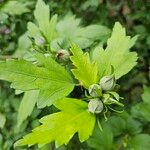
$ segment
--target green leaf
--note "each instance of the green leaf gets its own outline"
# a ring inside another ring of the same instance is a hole
[[[58,22],[57,27],[57,31],[60,36],[64,36],[68,39],[72,40],[76,33],[76,31],[81,27],[79,27],[81,20],[82,19],[76,19],[75,16],[65,16],[65,18]]]
[[[146,134],[140,134],[138,135],[137,135],[134,137],[130,139],[129,143],[130,149],[135,150],[149,150],[150,146],[150,135]]]
[[[38,27],[39,26],[37,26],[33,23],[32,22],[28,22],[28,27],[27,25],[28,31],[29,36],[34,37],[34,38],[42,36]]]
[[[49,67],[47,68],[43,67],[39,67],[32,64],[31,63],[24,60],[9,60],[5,62],[0,62],[0,79],[12,82],[11,87],[24,91],[32,90],[36,90],[38,89],[41,91],[49,91],[47,90],[54,91],[49,95],[48,99],[50,100],[45,99],[46,103],[44,106],[49,104],[48,103],[52,104],[51,103],[51,96],[55,97],[55,100],[66,96],[73,90],[74,86],[74,84],[71,77],[67,71],[61,66],[55,62],[52,58],[49,58]],[[58,91],[61,91],[59,95],[58,92]],[[56,68],[57,66],[57,70]],[[54,90],[55,88],[55,92]]]
[[[79,30],[77,35],[80,36],[82,36],[86,38],[94,40],[98,40],[102,39],[102,40],[110,35],[111,32],[110,29],[107,28],[107,27],[100,25],[92,24],[94,25],[90,25],[86,27],[84,27]]]
[[[38,0],[36,6],[36,8],[34,12],[35,19],[37,20],[39,27],[40,30],[46,39],[48,43],[49,42],[50,44],[51,40],[55,37],[55,31],[57,20],[57,15],[54,15],[50,21],[50,11],[49,6],[45,4],[43,0]]]
[[[55,141],[56,146],[58,147],[64,144],[67,144],[72,137],[77,131],[80,141],[82,142],[88,139],[92,134],[95,124],[95,116],[87,111],[88,107],[86,102],[77,99],[65,98],[60,100],[55,103],[55,106],[61,110],[60,112],[52,114],[42,118],[40,121],[42,125],[34,129],[33,132],[27,135],[16,143],[15,146],[20,146],[28,144],[28,145],[39,144],[46,144]]]
[[[144,102],[145,103],[150,104],[150,87],[148,87],[144,86],[144,93],[142,94],[142,98]]]
[[[50,106],[55,100],[62,98],[62,95],[66,96],[71,91],[72,91],[73,87],[74,86],[70,86],[69,88],[69,84],[66,82],[67,83],[63,83],[62,87],[60,87],[60,84],[56,84],[52,86],[50,86],[52,87],[46,90],[41,90],[39,94],[39,97],[37,103],[38,107],[41,108],[45,107],[46,105]],[[65,69],[66,68],[64,68],[57,63],[50,57],[45,57],[44,55],[40,54],[36,55],[36,56],[40,64],[41,65],[42,65],[49,70],[53,71],[54,73],[55,71],[55,75],[56,73],[58,78],[59,76],[60,83],[64,81],[61,80],[67,81],[68,81],[68,80],[72,82],[72,78],[71,77]]]
[[[50,14],[49,6],[45,4],[46,3],[42,0],[38,0],[36,6],[34,13],[35,19],[37,20],[40,30],[44,32],[45,35],[46,31],[49,31],[47,29],[49,28],[49,24]]]
[[[132,107],[132,113],[133,117],[140,119],[144,119],[146,121],[150,121],[150,116],[149,118],[150,114],[150,105],[145,103],[140,103]]]
[[[28,37],[27,33],[25,33],[19,37],[18,42],[18,46],[14,54],[12,55],[15,57],[19,57],[28,58],[32,57],[29,55],[29,51],[27,51],[30,47],[31,46],[31,42],[29,38]]]
[[[126,128],[127,132],[131,135],[135,135],[141,132],[142,131],[142,127],[140,122],[130,117],[128,119],[127,117],[126,124]]]
[[[81,27],[80,26],[81,19],[74,18],[76,17],[74,16],[66,15],[62,20],[58,22],[56,28],[58,36],[59,37],[54,40],[56,41],[53,41],[53,47],[57,48],[59,47],[58,42],[61,46],[62,45],[64,46],[62,47],[69,48],[70,44],[69,41],[71,41],[77,44],[82,48],[85,48],[90,46],[93,42],[93,41],[85,37],[86,36],[79,35]]]
[[[100,25],[92,25],[85,27],[83,27],[79,24],[81,23],[81,19],[75,18],[75,16],[70,15],[66,15],[64,19],[58,22],[56,28],[59,38],[58,36],[58,40],[57,38],[55,42],[58,46],[58,43],[62,44],[64,47],[68,48],[69,46],[69,41],[73,41],[72,42],[77,44],[80,47],[84,49],[88,47],[96,40],[104,40],[104,38],[108,37],[109,33],[110,35],[110,31],[107,27]],[[60,39],[61,36],[61,41]]]
[[[108,123],[107,121],[105,125],[104,123],[104,126],[109,125],[111,128],[114,135],[114,136],[118,136],[122,134],[122,133],[125,129],[126,127],[126,123],[124,119],[118,116],[113,116],[109,118]]]
[[[95,129],[95,130],[92,136],[88,141],[88,143],[89,147],[93,148],[95,150],[112,150],[113,142],[113,134],[110,128],[105,126],[101,132],[98,127],[96,128]]]
[[[48,33],[49,39],[49,41],[53,40],[56,36],[56,30],[55,32],[56,28],[57,20],[57,15],[53,15],[55,16],[52,16],[51,20],[50,20]]]
[[[97,64],[95,62],[91,62],[90,59],[89,55],[86,51],[86,53],[82,53],[84,52],[77,46],[78,45],[72,44],[70,49],[73,54],[74,55],[70,57],[70,58],[73,63],[73,65],[77,68],[73,69],[72,70],[72,71],[76,79],[77,79],[82,83],[85,88],[89,88],[89,86],[95,83],[97,83],[97,72],[98,74]]]
[[[0,128],[3,128],[5,124],[6,120],[6,116],[5,115],[0,113]]]
[[[3,12],[7,13],[11,15],[20,15],[24,13],[30,12],[30,9],[29,11],[28,6],[32,4],[33,3],[27,2],[22,2],[14,0],[10,0],[12,1],[7,1],[3,6],[1,9],[1,12]]]
[[[85,27],[81,27],[80,25],[81,19],[76,19],[75,16],[72,16],[68,15],[62,20],[57,23],[57,15],[54,15],[49,22],[50,16],[50,11],[48,5],[47,5],[42,1],[44,0],[38,0],[34,14],[36,20],[38,24],[39,30],[39,31],[37,29],[37,26],[34,25],[30,23],[28,25],[28,29],[31,36],[33,32],[37,37],[39,34],[39,33],[40,30],[40,34],[42,34],[48,43],[49,44],[51,44],[51,50],[55,50],[60,48],[60,45],[65,48],[68,48],[69,46],[69,41],[71,41],[78,44],[81,48],[86,48],[90,46],[95,40],[103,40],[107,38],[110,33],[110,31],[108,28],[101,25],[93,25]],[[94,34],[89,34],[92,32]]]
[[[32,112],[38,98],[39,92],[38,90],[33,90],[25,92],[24,96],[20,104],[19,108],[17,122],[18,120],[17,126],[20,127],[20,126],[27,117],[30,116],[30,115]]]
[[[111,66],[115,67],[114,68],[114,72],[116,79],[117,79],[126,74],[136,65],[137,57],[137,53],[135,52],[129,52],[129,50],[134,44],[137,38],[137,36],[130,38],[130,36],[126,36],[125,30],[121,25],[119,22],[115,23],[112,34],[110,38],[107,42],[107,47],[104,51],[103,47],[97,48],[93,51],[93,55],[92,59],[96,61],[98,63],[99,71],[99,75],[101,79],[103,76],[111,74]]]
[[[148,87],[144,86],[144,93],[142,95],[143,102],[142,102],[138,104],[133,107],[132,108],[132,115],[136,118],[144,119],[146,121],[150,121],[150,116],[149,118],[150,114],[150,99],[149,101],[150,93],[150,87]]]
[[[77,37],[74,37],[73,41],[72,39],[71,41],[79,45],[81,49],[82,48],[90,47],[90,46],[93,42],[93,41],[87,38],[83,37],[79,37],[81,36]],[[68,41],[69,41],[69,40],[68,39]]]

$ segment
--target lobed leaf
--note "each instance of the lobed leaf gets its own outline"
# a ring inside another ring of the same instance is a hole
[[[77,44],[79,47],[84,49],[90,46],[94,41],[98,40],[102,40],[106,39],[109,35],[111,30],[106,27],[101,25],[91,25],[84,27],[83,27],[80,25],[81,21],[82,20],[74,17],[76,16],[72,16],[66,15],[65,18],[57,23],[56,29],[59,37],[54,41],[55,45],[55,47],[57,47],[59,46],[58,43],[62,45],[66,48],[70,47],[69,46],[69,41],[73,41],[72,42]]]
[[[44,105],[40,102],[41,106],[39,104],[39,107],[45,107],[43,106],[50,105],[51,103],[51,97],[54,98],[53,101],[66,96],[73,90],[74,86],[74,84],[71,77],[67,71],[61,66],[55,62],[52,58],[47,58],[49,59],[48,68],[44,67],[40,67],[36,66],[31,63],[24,60],[9,60],[5,62],[0,62],[0,79],[12,82],[11,87],[24,91],[33,90],[37,90],[50,92],[46,100],[42,98]],[[43,59],[48,60],[43,55]],[[58,91],[62,91],[59,93],[58,95]]]
[[[30,22],[28,24],[28,28],[30,36],[34,37],[35,38],[40,35],[44,36],[47,42],[50,43],[52,40],[56,35],[55,28],[56,30],[57,19],[57,15],[54,15],[50,20],[50,10],[48,4],[47,6],[43,0],[38,0],[36,6],[34,13],[34,16],[37,22],[38,26],[37,26],[34,24]]]
[[[78,45],[72,44],[70,49],[73,54],[74,55],[70,57],[70,58],[73,63],[73,65],[77,68],[73,69],[72,70],[72,71],[76,79],[77,79],[82,83],[85,88],[89,88],[89,86],[95,83],[97,83],[97,79],[98,79],[97,75],[98,71],[97,64],[95,62],[91,62],[89,55],[86,51],[86,53],[82,53],[84,52],[77,46]]]
[[[46,57],[43,55],[37,54],[36,57],[41,66],[42,64],[43,66],[43,67],[56,73],[59,80],[61,80],[59,84],[54,84],[56,85],[50,86],[52,87],[46,90],[41,90],[39,94],[39,98],[38,99],[37,104],[39,108],[42,108],[48,105],[48,106],[52,105],[54,101],[60,98],[62,98],[62,95],[66,96],[71,90],[72,92],[73,86],[69,85],[68,82],[64,83],[63,80],[66,81],[72,82],[72,78],[64,68],[57,63],[50,57]],[[61,82],[63,82],[63,84],[61,88],[60,86]]]
[[[55,105],[57,107],[61,110],[60,112],[52,114],[42,118],[40,121],[42,125],[34,129],[33,132],[27,135],[22,139],[17,142],[16,142],[15,146],[29,145],[38,144],[42,144],[42,145],[55,141],[56,146],[58,147],[64,144],[67,144],[76,132],[78,132],[79,138],[81,142],[87,140],[92,133],[95,125],[95,116],[87,111],[88,107],[86,102],[76,99],[69,98],[65,98],[56,102]]]
[[[107,46],[105,50],[101,47],[100,48],[96,48],[93,52],[93,56],[92,59],[96,61],[98,63],[99,73],[100,78],[104,77],[103,76],[111,74],[111,66],[113,66],[116,79],[118,79],[122,76],[126,74],[135,66],[137,62],[136,62],[138,57],[136,52],[130,52],[129,50],[134,44],[137,38],[137,36],[130,38],[130,36],[126,36],[125,30],[121,25],[119,22],[115,23],[112,34],[110,38],[107,42]]]

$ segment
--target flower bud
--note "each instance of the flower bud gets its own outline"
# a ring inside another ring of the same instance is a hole
[[[112,90],[114,87],[116,83],[115,80],[115,76],[113,75],[108,75],[110,76],[105,76],[102,78],[101,79],[99,83],[101,88],[103,89],[101,90],[109,91],[107,90]]]
[[[36,37],[35,39],[35,43],[37,46],[41,46],[45,43],[45,39],[41,36],[40,37]]]
[[[56,54],[56,58],[60,61],[68,61],[69,60],[69,56],[70,56],[69,52],[66,50],[60,49],[62,50],[58,50]]]
[[[97,114],[102,112],[103,108],[103,103],[101,102],[102,101],[96,98],[95,99],[91,99],[89,103],[88,104],[88,111],[94,114]]]
[[[98,84],[94,84],[90,86],[89,89],[89,93],[92,97],[96,97],[100,95],[101,94],[101,90],[99,85]]]

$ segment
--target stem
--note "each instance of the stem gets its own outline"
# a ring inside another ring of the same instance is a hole
[[[97,119],[98,126],[101,132],[103,131],[102,125],[101,124],[98,118]]]
[[[116,110],[112,108],[109,106],[108,107],[108,108],[115,112],[119,113],[123,113],[125,111],[123,110],[119,111],[121,110]]]
[[[55,145],[56,144],[52,143],[50,145],[50,150],[54,150],[55,149]]]
[[[108,109],[105,105],[105,111],[103,113],[105,119],[107,122],[108,119],[106,115],[107,111],[108,113]]]

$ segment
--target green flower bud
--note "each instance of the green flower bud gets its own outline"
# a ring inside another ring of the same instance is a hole
[[[36,37],[35,39],[35,43],[37,46],[41,46],[45,43],[45,39],[41,36],[40,37]]]
[[[109,75],[111,76],[105,76],[102,78],[101,79],[99,83],[101,88],[103,88],[101,89],[105,91],[112,90],[115,86],[116,82],[115,81],[115,76],[113,75]]]
[[[89,89],[89,94],[93,97],[97,97],[101,95],[101,90],[99,85],[98,84],[94,84],[90,86]]]
[[[103,108],[103,105],[102,101],[97,98],[93,99],[92,98],[88,104],[88,111],[94,114],[98,114],[102,112]]]
[[[58,50],[56,54],[56,58],[60,61],[68,61],[70,56],[69,52],[66,50],[60,49],[62,50]]]

